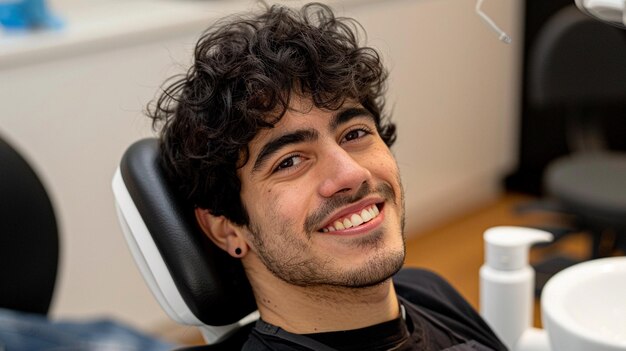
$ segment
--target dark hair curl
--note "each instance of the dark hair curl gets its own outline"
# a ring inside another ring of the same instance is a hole
[[[163,166],[186,198],[196,206],[207,209],[215,216],[223,215],[238,225],[249,225],[249,218],[240,197],[241,184],[236,170],[248,161],[248,144],[262,128],[272,128],[282,117],[289,106],[291,95],[296,94],[310,98],[316,107],[335,110],[341,107],[346,99],[353,99],[359,102],[373,115],[380,135],[389,147],[395,140],[395,125],[382,116],[387,75],[378,53],[372,48],[359,46],[359,24],[352,19],[335,17],[331,9],[324,4],[306,4],[299,12],[276,4],[260,15],[231,17],[218,22],[206,30],[196,45],[193,66],[181,77],[174,77],[155,102],[149,103],[147,113],[152,119],[155,130],[161,125],[160,143]]]

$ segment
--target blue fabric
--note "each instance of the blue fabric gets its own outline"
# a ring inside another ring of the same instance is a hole
[[[80,350],[111,351],[115,350],[126,351],[134,351],[147,350],[162,351],[175,349],[177,345],[164,342],[142,333],[129,327],[108,319],[99,319],[81,322],[73,321],[51,321],[44,316],[33,314],[27,314],[0,308],[0,351],[17,351],[50,350],[59,351]]]

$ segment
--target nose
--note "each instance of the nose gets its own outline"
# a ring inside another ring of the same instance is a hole
[[[371,179],[371,172],[349,153],[341,147],[337,147],[327,151],[325,157],[325,161],[320,164],[322,169],[320,173],[322,176],[322,180],[319,185],[319,192],[322,197],[330,197],[338,193],[347,193],[358,190],[363,183]]]

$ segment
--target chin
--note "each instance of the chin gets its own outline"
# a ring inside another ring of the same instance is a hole
[[[378,254],[371,258],[361,265],[361,268],[346,272],[343,278],[343,285],[347,287],[360,288],[375,286],[385,282],[396,274],[402,267],[404,263],[405,254],[404,245],[401,250],[389,252],[383,255]]]

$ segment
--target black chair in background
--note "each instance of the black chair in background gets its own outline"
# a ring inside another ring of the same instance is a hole
[[[56,219],[52,204],[42,183],[27,161],[10,145],[0,137],[0,307],[20,311],[47,315],[50,306],[56,281],[59,252],[59,239]]]
[[[570,233],[582,231],[590,234],[593,240],[589,258],[597,258],[614,254],[618,248],[626,249],[626,153],[611,152],[606,144],[603,129],[603,118],[614,111],[616,106],[624,106],[626,102],[626,38],[621,30],[588,17],[572,5],[561,10],[548,20],[539,33],[535,45],[530,53],[528,95],[532,107],[565,117],[568,146],[571,153],[550,163],[544,174],[544,188],[548,200],[527,207],[534,209],[545,209],[567,214],[572,220],[571,227],[555,228],[542,228],[553,232],[557,240]],[[562,258],[556,258],[537,265],[539,290],[544,281],[559,270],[577,262]],[[626,116],[624,116],[622,127],[626,129]]]

